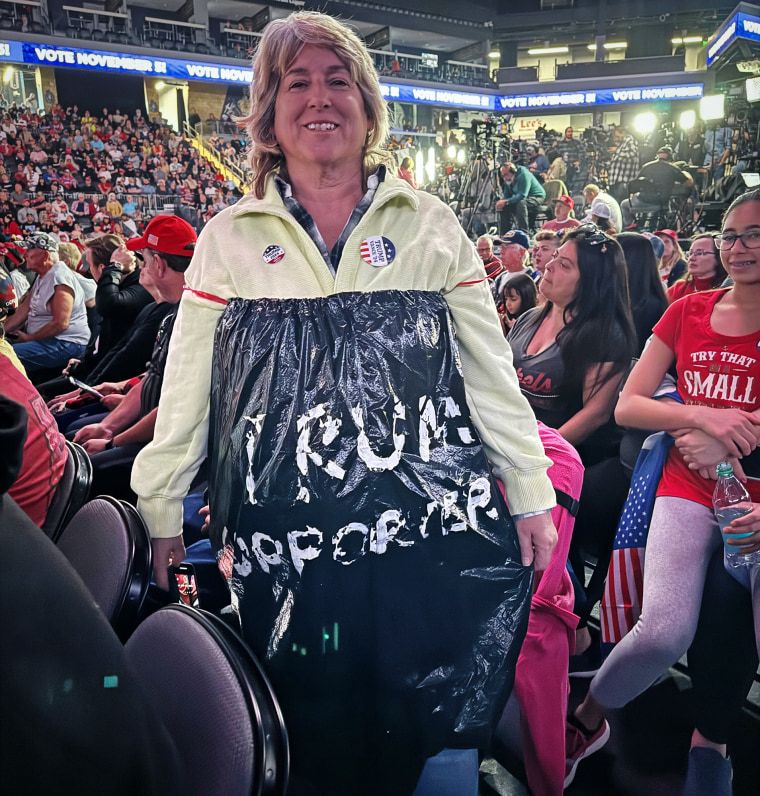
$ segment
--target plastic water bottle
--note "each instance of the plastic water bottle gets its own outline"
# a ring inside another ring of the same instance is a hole
[[[748,554],[743,554],[740,547],[726,544],[726,539],[741,539],[751,536],[753,532],[739,533],[725,532],[733,520],[748,514],[754,509],[750,496],[742,483],[734,474],[732,466],[729,462],[723,462],[717,465],[717,473],[718,477],[713,497],[713,502],[715,514],[723,534],[726,561],[733,567],[745,567],[760,563],[760,551]]]

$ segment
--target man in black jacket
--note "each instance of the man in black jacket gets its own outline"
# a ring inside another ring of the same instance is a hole
[[[658,150],[656,159],[644,165],[639,173],[638,177],[649,181],[649,188],[636,193],[621,203],[624,229],[630,227],[635,222],[634,213],[644,211],[656,211],[663,207],[667,207],[676,185],[681,185],[685,189],[693,188],[693,178],[687,173],[677,168],[673,163],[673,152],[671,147],[663,146]]]

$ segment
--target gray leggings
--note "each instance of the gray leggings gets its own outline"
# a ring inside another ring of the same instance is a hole
[[[590,693],[599,703],[610,708],[622,707],[645,690],[687,651],[695,635],[708,563],[714,550],[722,544],[720,530],[711,508],[681,498],[661,497],[656,499],[646,548],[644,571],[642,613],[634,628],[618,643],[591,683]],[[755,622],[759,612],[756,598]]]

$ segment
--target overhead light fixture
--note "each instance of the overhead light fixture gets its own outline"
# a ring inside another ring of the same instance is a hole
[[[703,41],[703,37],[699,36],[688,36],[684,37],[675,37],[671,39],[671,43],[675,45],[688,44],[694,44],[699,43],[700,45]]]
[[[166,85],[164,81],[160,80],[155,83],[155,88],[158,92],[159,91],[165,87]]]
[[[9,83],[12,78],[14,70],[12,66],[8,66],[4,71],[3,76],[3,82]]]
[[[641,134],[646,134],[654,131],[656,124],[656,117],[654,113],[649,112],[643,113],[637,115],[634,120],[634,127],[637,132]]]
[[[627,42],[607,42],[602,45],[605,50],[620,50],[625,49],[629,46]],[[595,43],[587,45],[588,50],[594,51],[597,49],[597,45]]]
[[[487,56],[491,59],[498,59],[501,57],[501,53],[500,48],[496,46],[492,46]]]
[[[456,159],[459,164],[464,164],[466,160],[466,154],[464,149],[458,149]]]
[[[722,93],[717,95],[708,95],[701,98],[700,103],[700,118],[705,121],[720,119],[724,118],[724,105],[725,97]]]
[[[539,55],[562,54],[569,53],[569,46],[558,46],[556,47],[532,48],[527,51],[529,55]]]
[[[449,145],[446,152],[448,158],[453,160],[456,156],[456,147],[453,145]]]
[[[685,131],[693,129],[695,125],[696,121],[696,114],[694,110],[688,110],[681,113],[680,118],[680,128]]]

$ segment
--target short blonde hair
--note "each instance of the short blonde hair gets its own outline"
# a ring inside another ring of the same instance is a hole
[[[76,271],[82,259],[82,252],[76,244],[69,242],[59,242],[58,249],[60,258],[72,271]]]
[[[370,55],[356,34],[345,25],[328,15],[310,11],[298,11],[284,18],[271,21],[266,28],[254,58],[250,113],[242,119],[251,140],[248,156],[248,160],[252,173],[251,182],[253,193],[259,198],[263,198],[266,181],[270,174],[287,164],[274,136],[275,106],[280,81],[294,62],[305,45],[309,44],[327,48],[334,52],[347,67],[362,96],[370,127],[364,151],[364,166],[367,171],[381,163],[389,164],[393,162],[383,148],[389,132],[388,109],[383,97]]]

